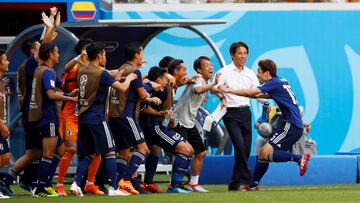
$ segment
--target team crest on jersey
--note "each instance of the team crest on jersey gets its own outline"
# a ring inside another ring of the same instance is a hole
[[[71,136],[72,135],[72,131],[71,130],[67,130],[66,135]]]
[[[171,137],[175,140],[182,140],[183,139],[180,134],[177,133]]]

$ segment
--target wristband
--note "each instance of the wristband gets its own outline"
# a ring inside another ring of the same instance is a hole
[[[69,96],[69,94],[64,92],[63,95],[64,96]]]

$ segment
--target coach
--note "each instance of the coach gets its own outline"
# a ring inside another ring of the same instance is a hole
[[[250,109],[250,102],[249,98],[227,94],[221,97],[222,105],[227,106],[227,112],[222,119],[234,145],[235,163],[233,170],[233,175],[228,187],[228,191],[236,191],[240,190],[240,184],[248,184],[251,179],[251,173],[248,164],[248,159],[251,151],[252,135],[252,117]],[[225,84],[231,89],[255,88],[259,86],[258,80],[255,74],[252,70],[245,66],[249,51],[247,44],[241,41],[239,42],[234,42],[230,47],[230,52],[232,60],[232,63],[219,70],[221,74],[219,84]]]

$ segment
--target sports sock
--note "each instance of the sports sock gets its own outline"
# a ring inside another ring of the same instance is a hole
[[[57,183],[63,184],[64,183],[64,179],[66,175],[68,169],[71,163],[72,159],[75,154],[76,153],[66,152],[65,152],[59,164],[58,178]]]
[[[127,168],[125,172],[124,179],[126,181],[130,181],[130,179],[138,169],[140,165],[145,158],[145,155],[140,152],[136,151],[134,151],[132,155]]]
[[[272,159],[270,153],[269,159],[270,161],[277,162],[283,162],[292,161],[297,162],[301,159],[301,155],[294,154],[283,150],[275,150],[272,154]]]
[[[266,172],[268,168],[269,164],[269,162],[268,161],[264,161],[260,160],[257,156],[257,161],[255,167],[253,176],[253,180],[251,184],[250,185],[251,189],[252,187],[256,187],[259,183]]]
[[[175,157],[174,164],[173,162],[172,175],[170,185],[172,187],[179,187],[181,184],[183,177],[187,174],[189,165],[191,163],[188,161],[188,157],[182,154],[176,154]]]
[[[89,166],[92,161],[92,158],[88,156],[82,157],[78,164],[76,171],[75,178],[74,180],[79,187],[81,184],[81,182]]]
[[[46,184],[48,184],[50,181],[51,174],[53,170],[52,165],[52,163],[53,159],[46,157],[43,156],[39,164],[38,173],[38,180],[36,188],[37,186],[37,191],[43,191]]]
[[[127,160],[121,158],[117,158],[116,162],[117,166],[117,181],[119,181],[124,177],[126,168],[127,168]]]
[[[41,160],[34,160],[31,165],[30,168],[31,166],[31,187],[34,188],[36,187],[38,179],[38,172],[40,161]]]
[[[56,172],[56,170],[58,166],[60,161],[61,161],[62,157],[63,156],[57,153],[54,156],[54,157],[52,161],[52,170],[50,174],[49,181],[47,184],[50,185],[52,184],[52,181],[54,176]]]
[[[106,155],[104,162],[105,166],[105,170],[108,178],[108,182],[109,186],[111,186],[115,189],[117,189],[118,188],[117,183],[117,175],[116,160],[116,156],[114,155],[108,155],[107,157]]]
[[[198,184],[199,176],[200,175],[196,176],[191,176],[190,183],[192,185],[197,185]]]
[[[87,178],[88,182],[93,182],[95,181],[95,177],[101,162],[101,155],[97,155],[90,165],[89,164],[88,172],[88,176]]]
[[[153,183],[153,178],[156,172],[157,165],[158,163],[159,157],[151,153],[146,157],[145,164],[145,172],[144,183],[149,184]]]
[[[18,175],[18,174],[13,171],[11,168],[8,173],[6,175],[2,182],[6,185],[8,186],[15,180]]]

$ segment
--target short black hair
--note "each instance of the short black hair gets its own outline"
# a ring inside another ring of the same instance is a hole
[[[98,55],[98,54],[103,52],[105,48],[106,47],[104,43],[95,42],[97,43],[93,43],[89,45],[86,49],[87,54],[90,61],[92,61],[96,59]]]
[[[230,47],[230,51],[229,49],[231,56],[235,54],[237,49],[240,47],[244,47],[247,51],[247,54],[249,54],[249,50],[248,45],[244,42],[240,41],[238,42],[234,42]]]
[[[124,50],[125,56],[127,60],[133,60],[135,58],[135,54],[138,53],[138,55],[141,51],[142,47],[140,43],[138,42],[131,42],[127,44],[126,43]]]
[[[201,63],[204,59],[205,60],[211,61],[209,57],[205,56],[201,56],[199,57],[195,60],[193,65],[196,72],[198,72],[197,70],[201,68]]]
[[[37,40],[33,38],[28,38],[30,39],[27,39],[22,43],[21,48],[22,51],[26,57],[29,57],[31,54],[31,49],[35,47],[35,43],[39,40]]]
[[[80,55],[81,54],[83,49],[85,48],[86,50],[86,47],[93,43],[93,40],[89,38],[85,39],[80,39],[77,44],[76,44],[74,49],[77,55]]]
[[[266,71],[270,71],[269,72],[271,76],[272,77],[276,77],[277,75],[277,67],[276,65],[272,60],[268,59],[263,59],[265,60],[260,60],[258,63],[258,65],[261,69],[264,74]]]
[[[154,66],[152,67],[151,67],[148,73],[148,79],[155,82],[158,78],[164,76],[162,75],[166,74],[166,69],[162,68],[163,67]]]
[[[170,56],[166,56],[162,58],[159,62],[159,67],[164,68],[168,68],[169,63],[173,60],[176,59]]]
[[[41,44],[40,48],[39,49],[39,58],[44,61],[48,60],[50,56],[50,53],[52,53],[56,46],[57,45],[53,42],[48,42],[50,43],[45,43]]]
[[[168,66],[168,71],[172,76],[175,70],[179,70],[180,68],[180,64],[185,62],[182,61],[184,60],[179,59],[175,59],[171,61]]]

